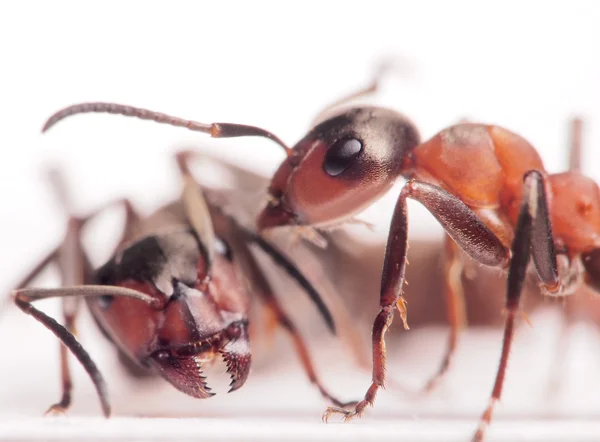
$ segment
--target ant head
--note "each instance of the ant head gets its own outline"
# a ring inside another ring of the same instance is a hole
[[[209,271],[207,255],[195,234],[188,230],[175,231],[146,237],[128,246],[97,271],[96,278],[100,284],[116,285],[141,292],[161,301],[163,306],[157,308],[141,301],[120,297],[99,297],[89,301],[94,315],[101,322],[108,333],[132,359],[142,365],[151,367],[180,391],[197,398],[207,398],[213,396],[202,368],[220,358],[225,362],[231,380],[230,391],[237,390],[246,382],[251,366],[251,354],[248,329],[248,316],[249,302],[244,282],[238,274],[231,248],[224,239],[216,238],[215,254]]]
[[[414,125],[402,115],[388,109],[373,107],[360,107],[346,110],[318,124],[294,147],[293,152],[281,165],[275,174],[269,188],[271,200],[259,216],[258,229],[287,225],[327,225],[342,221],[364,209],[391,187],[402,170],[404,161],[420,140],[418,132]]]

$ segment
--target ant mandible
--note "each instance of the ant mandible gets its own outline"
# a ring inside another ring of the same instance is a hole
[[[372,382],[363,399],[351,410],[331,407],[324,413],[324,421],[333,413],[342,413],[346,420],[362,414],[367,405],[373,405],[378,389],[384,386],[386,361],[385,336],[397,307],[406,329],[406,306],[402,295],[408,244],[408,220],[407,199],[417,200],[429,210],[460,249],[480,264],[507,270],[506,316],[501,358],[490,400],[473,440],[482,440],[502,390],[524,278],[531,258],[539,278],[542,293],[551,296],[569,295],[583,282],[596,291],[600,291],[600,190],[595,182],[579,172],[579,142],[574,143],[570,170],[559,174],[548,174],[536,149],[519,135],[495,125],[460,123],[443,130],[423,143],[415,125],[403,115],[382,107],[365,106],[345,108],[333,113],[328,107],[325,118],[291,149],[271,132],[252,126],[227,123],[204,124],[130,106],[100,102],[73,105],[54,113],[43,127],[44,132],[64,118],[81,113],[111,113],[135,117],[207,133],[214,137],[258,136],[268,138],[283,147],[287,156],[275,173],[268,189],[271,198],[258,217],[257,223],[260,230],[284,226],[303,226],[324,227],[342,223],[373,203],[387,191],[400,176],[406,179],[395,206],[386,247],[380,290],[380,310],[373,323],[373,363]],[[348,100],[377,91],[382,69],[369,87],[335,103],[335,108]],[[460,295],[459,291],[449,290],[447,296],[450,305]],[[459,259],[455,253],[451,260]]]

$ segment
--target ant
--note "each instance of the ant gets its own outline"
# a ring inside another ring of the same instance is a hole
[[[72,383],[68,360],[68,350],[76,357],[90,377],[96,389],[104,415],[109,418],[110,408],[105,380],[90,356],[76,338],[75,321],[83,297],[100,330],[117,348],[126,367],[134,373],[152,372],[161,376],[182,392],[196,398],[210,398],[213,394],[203,373],[203,366],[211,364],[221,357],[231,378],[229,393],[241,388],[248,378],[252,359],[249,338],[249,310],[251,295],[260,300],[279,326],[289,333],[304,370],[324,398],[341,407],[349,406],[331,395],[318,378],[306,345],[294,323],[281,306],[267,278],[250,250],[252,244],[257,245],[302,288],[316,305],[331,332],[335,333],[333,318],[318,292],[297,268],[279,251],[259,235],[243,226],[206,197],[187,166],[193,153],[186,151],[176,155],[184,185],[181,199],[165,206],[145,219],[138,214],[129,200],[118,200],[84,217],[72,215],[64,183],[56,172],[49,176],[69,217],[66,235],[59,247],[49,253],[21,282],[13,293],[14,302],[21,310],[35,318],[57,336],[63,344],[60,351],[62,397],[46,413],[65,413],[71,405]],[[81,243],[81,234],[88,222],[109,206],[122,206],[126,216],[125,227],[115,252],[105,264],[94,271]],[[42,270],[52,264],[58,265],[62,278],[61,288],[28,288]],[[65,321],[63,325],[36,308],[33,301],[60,297]]]
[[[483,414],[474,440],[482,441],[501,393],[525,276],[532,258],[544,296],[563,296],[571,294],[582,284],[600,292],[600,191],[596,183],[579,172],[579,136],[575,136],[569,172],[548,174],[536,149],[521,136],[499,126],[464,122],[448,127],[423,143],[415,125],[402,114],[386,108],[370,106],[340,107],[350,100],[377,91],[382,68],[369,86],[337,102],[320,114],[319,121],[292,149],[272,133],[258,127],[228,123],[201,123],[143,109],[111,103],[86,103],[70,106],[52,115],[43,128],[44,132],[64,118],[77,114],[93,112],[119,114],[181,127],[219,137],[259,136],[272,140],[284,149],[286,157],[274,174],[268,189],[269,201],[257,218],[258,231],[285,226],[330,227],[344,222],[377,200],[401,177],[407,180],[397,200],[390,226],[381,278],[380,309],[372,325],[373,362],[372,381],[363,399],[350,410],[339,407],[329,407],[322,418],[326,421],[332,414],[340,413],[348,420],[363,413],[367,405],[373,405],[378,390],[384,386],[386,361],[385,336],[397,308],[404,326],[408,330],[406,305],[403,295],[408,244],[408,198],[418,201],[434,215],[452,241],[450,263],[456,262],[459,249],[482,265],[507,270],[506,313],[501,358],[489,404]],[[457,330],[460,299],[459,290],[449,289],[446,294],[453,333]],[[450,344],[445,360],[450,360],[453,348]],[[439,375],[448,368],[445,361]]]

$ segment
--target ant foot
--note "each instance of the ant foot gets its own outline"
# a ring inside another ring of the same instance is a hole
[[[61,404],[62,403],[57,403],[50,406],[45,413],[45,416],[51,416],[55,417],[59,416],[63,416],[67,414],[68,407]]]
[[[328,422],[330,417],[335,414],[339,414],[343,416],[344,423],[351,420],[356,417],[361,417],[365,407],[367,403],[363,400],[364,401],[345,404],[349,407],[354,406],[349,410],[344,408],[338,407],[328,407],[324,413],[323,412],[322,421],[326,423]]]

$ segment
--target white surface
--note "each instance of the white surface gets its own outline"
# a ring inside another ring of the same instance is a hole
[[[383,55],[398,54],[411,61],[412,73],[401,79],[390,78],[378,100],[413,117],[425,137],[465,116],[475,120],[501,124],[524,135],[540,150],[549,171],[564,169],[567,119],[575,113],[585,116],[585,172],[600,179],[600,56],[600,6],[594,0],[561,2],[479,1],[331,3],[197,2],[104,2],[0,3],[0,145],[4,154],[0,166],[0,265],[0,287],[6,292],[40,254],[56,244],[63,232],[63,217],[40,172],[48,161],[64,165],[79,209],[86,210],[125,194],[149,211],[174,196],[178,185],[168,152],[185,143],[204,143],[233,161],[271,173],[281,159],[281,152],[266,141],[210,141],[197,134],[116,117],[86,116],[65,122],[43,137],[38,133],[43,121],[55,110],[78,101],[99,100],[133,104],[205,121],[230,121],[264,126],[293,144],[324,105],[367,81],[373,65]],[[407,399],[399,403],[382,393],[377,406],[357,426],[324,426],[318,422],[323,405],[295,366],[255,366],[254,378],[238,393],[207,401],[192,401],[161,383],[141,387],[120,378],[109,348],[95,331],[85,331],[86,345],[107,374],[117,417],[147,412],[160,415],[213,417],[187,420],[40,420],[39,413],[58,396],[57,344],[47,331],[15,312],[0,322],[2,355],[0,366],[0,438],[77,438],[81,435],[112,438],[201,438],[206,428],[208,440],[234,434],[240,438],[328,438],[335,440],[372,437],[441,439],[465,440],[486,402],[499,352],[499,335],[463,349],[447,385],[451,392],[424,403]],[[546,401],[544,394],[557,322],[534,326],[535,340],[519,337],[499,416],[561,416],[594,419],[600,414],[597,343],[590,343],[569,359],[565,400]],[[498,440],[517,440],[514,434],[528,433],[535,440],[566,440],[567,433],[582,440],[599,440],[597,426],[575,420],[563,422],[508,422],[493,427]],[[444,341],[441,335],[422,341],[416,331],[402,348],[401,367],[389,370],[414,387],[435,367]],[[346,379],[345,365],[326,348],[318,352],[327,382],[350,398],[363,393],[369,378],[364,372]],[[76,379],[76,405],[72,415],[97,415],[98,406],[88,381],[79,369]],[[366,219],[377,221],[380,235],[395,197],[392,193],[365,213]],[[433,224],[419,222],[424,213],[411,205],[411,230]],[[407,416],[442,419],[457,414],[466,421],[411,421]],[[585,329],[577,342],[595,339],[591,329]],[[102,245],[107,238],[95,236],[90,242]]]
[[[283,440],[294,441],[320,440],[335,441],[407,440],[413,442],[466,441],[472,426],[471,422],[431,419],[422,421],[401,419],[378,421],[369,424],[327,425],[320,424],[310,419],[270,419],[260,420],[245,418],[235,420],[227,419],[136,419],[116,418],[108,422],[98,419],[73,418],[69,420],[49,419],[24,420],[16,418],[0,429],[0,438],[4,429],[10,436],[10,440],[29,440],[33,438],[63,441],[79,441],[82,437],[81,428],[85,428],[85,441],[102,440],[119,440],[124,437],[128,440],[163,441],[211,440],[218,441],[279,441]],[[561,442],[566,441],[597,441],[600,436],[600,424],[584,421],[560,422],[543,420],[526,422],[518,421],[499,421],[488,442],[509,441],[513,442],[530,441]]]

